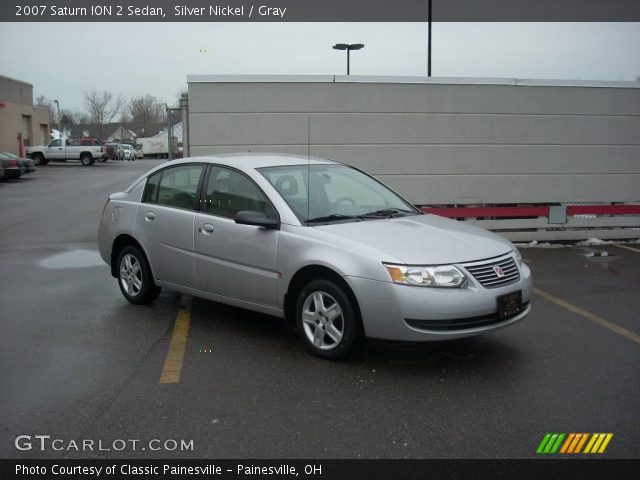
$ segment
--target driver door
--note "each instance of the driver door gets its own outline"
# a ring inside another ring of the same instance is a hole
[[[279,231],[266,229],[255,226],[235,224],[234,218],[237,212],[243,210],[259,211],[271,216],[277,216],[275,210],[259,187],[246,174],[230,168],[213,166],[203,186],[203,209],[196,214],[194,229],[194,256],[198,289],[211,293],[262,305],[276,306],[276,289],[277,275],[276,270],[277,248]]]
[[[45,156],[47,159],[51,159],[56,160],[65,158],[64,152],[64,148],[62,144],[62,139],[55,139],[48,144],[46,149]]]

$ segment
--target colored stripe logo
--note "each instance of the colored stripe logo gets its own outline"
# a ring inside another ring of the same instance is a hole
[[[535,452],[539,454],[600,454],[604,453],[613,436],[613,433],[546,433]]]

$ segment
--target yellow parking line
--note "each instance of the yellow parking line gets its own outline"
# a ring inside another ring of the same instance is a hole
[[[639,335],[611,322],[593,314],[581,308],[569,303],[542,290],[535,288],[534,292],[538,295],[555,304],[567,310],[604,327],[637,343],[640,344],[640,335]]]
[[[631,247],[624,245],[615,245],[616,247],[632,251],[640,253],[640,249]]]
[[[187,340],[190,321],[191,307],[191,297],[185,297],[183,296],[178,314],[175,323],[169,348],[161,376],[159,382],[163,384],[170,383],[178,383],[180,380]]]

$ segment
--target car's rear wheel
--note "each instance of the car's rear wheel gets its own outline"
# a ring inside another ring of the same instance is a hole
[[[92,166],[95,161],[91,154],[86,153],[81,155],[80,160],[83,166]]]
[[[313,354],[323,358],[335,360],[346,358],[354,350],[362,336],[362,330],[355,306],[342,287],[330,280],[318,279],[310,282],[299,293],[296,304],[296,319],[298,332],[304,344]]]
[[[131,246],[124,247],[118,257],[118,283],[122,293],[129,302],[136,304],[147,304],[156,299],[160,292],[160,288],[155,285],[150,268],[145,256],[137,247]]]

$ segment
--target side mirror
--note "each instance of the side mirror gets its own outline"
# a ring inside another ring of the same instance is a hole
[[[280,227],[280,223],[277,219],[272,218],[261,212],[248,210],[244,210],[237,213],[234,219],[236,224],[251,225],[261,227],[267,229],[271,229],[278,230]]]

